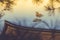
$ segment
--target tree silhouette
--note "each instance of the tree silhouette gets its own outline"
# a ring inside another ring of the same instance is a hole
[[[48,5],[43,7],[47,8],[45,10],[50,12],[48,14],[51,16],[51,15],[55,15],[55,10],[60,8],[60,7],[56,8],[55,9],[54,5],[55,7],[54,2],[56,2],[60,3],[60,0],[50,0],[48,4],[46,4]]]
[[[0,2],[4,3],[4,0],[0,0]]]
[[[0,20],[1,18],[4,14],[4,11],[8,10],[8,11],[12,9],[12,7],[15,3],[13,2],[16,0],[0,0],[0,3],[2,3],[1,6],[5,8],[1,10],[0,13]],[[5,4],[5,6],[2,5]]]
[[[50,12],[47,14],[52,15],[50,14],[51,10],[50,6],[44,6],[46,11]]]
[[[50,17],[52,14],[55,15],[55,8],[53,7],[51,8],[49,4],[48,6],[44,6],[46,11],[50,12],[48,13]]]
[[[43,2],[43,0],[32,0],[33,4],[39,5],[39,4]]]
[[[46,7],[46,5],[43,7],[47,8],[45,10],[49,12],[48,14],[50,15],[48,16],[55,15],[55,10],[60,8],[60,7],[56,8],[55,9],[54,5],[55,7],[54,2],[60,3],[60,0],[51,0],[47,1],[49,2]],[[37,5],[38,5],[44,1],[42,0],[32,0],[33,3]]]
[[[59,4],[60,2],[60,0],[54,0],[57,1]]]
[[[12,5],[13,5],[15,0],[0,0],[0,3],[5,4],[5,8],[2,10],[8,10],[12,9]]]

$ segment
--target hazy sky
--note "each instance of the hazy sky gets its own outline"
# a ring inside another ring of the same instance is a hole
[[[32,0],[17,0],[16,3],[17,4],[13,6],[13,10],[10,12],[4,12],[7,14],[5,16],[9,18],[10,18],[9,14],[10,15],[12,16],[10,17],[16,17],[20,19],[21,18],[23,17],[24,18],[34,19],[35,17],[35,12],[37,11],[42,14],[43,14],[43,15],[42,19],[46,21],[49,21],[50,23],[51,18],[54,24],[55,22],[55,21],[57,18],[60,19],[59,16],[60,18],[60,12],[58,12],[58,9],[55,10],[55,16],[48,16],[48,11],[45,11],[44,5],[45,7],[49,2],[49,0],[44,0],[42,4],[41,2],[40,5],[36,5],[32,3]],[[59,7],[60,5],[59,3],[55,2],[54,3],[54,7],[57,8]]]
[[[35,16],[35,12],[37,11],[45,16],[49,15],[48,14],[48,10],[47,12],[44,7],[45,6],[48,4],[49,0],[43,0],[43,3],[41,3],[38,5],[32,3],[32,0],[16,0],[16,5],[13,6],[13,9],[11,13],[7,13],[10,14],[12,14],[13,16],[13,14],[17,16],[17,15],[22,16],[26,16],[27,15],[31,16]],[[56,2],[54,2],[54,7],[56,8],[60,7],[60,4]],[[58,14],[57,9],[55,10],[55,14]],[[4,8],[5,7],[0,6],[0,10]]]
[[[43,14],[43,17],[41,19],[47,22],[50,27],[49,28],[54,28],[56,24],[56,19],[58,21],[57,24],[59,24],[58,26],[58,28],[60,28],[60,12],[58,12],[58,9],[55,10],[55,15],[54,16],[48,16],[48,11],[45,11],[45,9],[44,6],[46,6],[48,3],[49,0],[45,0],[43,1],[44,2],[38,5],[32,3],[32,0],[18,0],[16,1],[16,5],[14,5],[12,11],[5,11],[5,16],[3,17],[3,19],[9,19],[9,20],[14,20],[12,22],[15,21],[16,23],[18,23],[16,22],[17,20],[16,20],[17,17],[19,20],[20,18],[26,18],[26,20],[29,20],[27,24],[32,23],[31,20],[35,19],[36,17],[35,16],[35,12],[38,11],[39,13]],[[60,4],[56,2],[54,2],[54,6],[56,8],[60,7]],[[3,7],[0,5],[0,10],[3,9],[4,7]],[[42,24],[44,27],[43,28],[45,27],[45,28],[48,28],[48,27],[46,27],[44,26],[45,24],[44,25]],[[51,26],[52,24],[53,26]],[[0,23],[1,26],[1,23]],[[31,25],[30,26],[31,26]]]
[[[54,20],[60,16],[60,12],[57,11],[58,9],[55,10],[55,16],[50,16],[52,17],[48,16],[48,11],[45,11],[44,5],[45,7],[49,2],[49,0],[44,0],[43,3],[41,3],[38,5],[32,3],[32,0],[16,0],[15,3],[16,1],[16,5],[14,5],[12,11],[5,11],[5,15],[9,20],[11,15],[11,17],[23,18],[21,17],[23,17],[31,19],[34,19],[35,17],[35,12],[37,11],[42,14],[43,14],[42,20],[43,19],[50,20],[51,17],[53,20]],[[54,7],[57,8],[60,6],[60,4],[56,2],[54,2]],[[0,10],[4,8],[4,6],[3,8],[0,4],[0,8],[2,8]],[[10,15],[10,16],[9,17],[9,15]]]

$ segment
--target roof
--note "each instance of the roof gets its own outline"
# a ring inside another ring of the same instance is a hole
[[[60,30],[47,29],[42,29],[38,28],[40,29],[34,28],[32,28],[20,26],[13,24],[8,21],[5,21],[5,27],[2,33],[2,37],[3,35],[2,40],[59,40],[60,38]]]

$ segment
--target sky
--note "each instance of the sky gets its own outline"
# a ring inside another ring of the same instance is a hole
[[[38,5],[33,4],[32,1],[33,0],[16,0],[15,3],[16,1],[16,5],[13,6],[13,10],[11,11],[12,12],[7,14],[13,14],[21,16],[21,15],[25,16],[23,15],[29,15],[30,17],[34,15],[35,17],[35,12],[37,11],[42,14],[46,16],[48,15],[48,11],[45,10],[44,6],[46,6],[48,4],[49,0],[43,0],[43,3],[41,3]],[[60,7],[60,4],[56,2],[54,2],[54,7],[56,8]],[[2,6],[0,6],[0,10],[4,8],[5,4],[2,8]],[[56,9],[55,13],[57,16],[58,12],[57,14],[57,9]],[[5,12],[5,14],[6,14],[6,13]]]
[[[4,20],[8,20],[8,21],[11,21],[12,23],[18,24],[18,21],[21,20],[21,25],[26,26],[26,25],[32,27],[32,25],[34,25],[35,23],[32,22],[32,20],[34,20],[37,17],[35,16],[35,12],[37,11],[43,15],[43,17],[40,18],[47,23],[48,23],[49,27],[46,26],[44,23],[40,22],[37,26],[35,26],[35,28],[46,28],[49,29],[50,28],[53,29],[54,27],[56,27],[56,29],[60,29],[60,18],[59,18],[60,17],[60,14],[59,14],[60,12],[58,12],[58,9],[55,10],[55,15],[54,16],[48,16],[48,11],[45,10],[44,6],[46,6],[48,3],[49,0],[44,0],[43,3],[39,4],[39,5],[37,5],[32,3],[32,0],[17,0],[17,1],[15,1],[16,2],[16,5],[13,6],[13,9],[11,11],[4,11],[5,12],[5,15],[0,19],[1,23],[0,23],[0,30],[2,30],[3,27],[2,27],[3,25],[2,24],[4,24]],[[60,4],[56,2],[54,2],[54,6],[56,8],[60,7]],[[27,24],[24,25],[24,22],[23,21],[25,19]],[[0,8],[1,8],[0,10],[3,9],[4,7],[3,7],[0,5]],[[58,21],[56,22],[56,21]],[[42,27],[42,26],[44,26]],[[40,26],[41,26],[41,27]],[[56,27],[57,26],[57,27]]]
[[[45,16],[48,16],[48,11],[44,10],[46,9],[43,7],[47,5],[49,0],[44,0],[43,3],[42,3],[38,5],[33,4],[32,1],[33,0],[17,0],[16,3],[17,4],[13,6],[13,8],[12,13],[9,14],[15,14],[17,17],[18,15],[21,16],[29,15],[30,17],[35,16],[35,12],[37,11]],[[60,4],[55,2],[54,5],[55,9],[56,8],[60,7]],[[59,9],[56,9],[55,12],[56,15],[54,16],[59,15],[58,11],[57,10]],[[59,6],[58,7],[58,5],[59,5]]]
[[[57,18],[58,18],[60,14],[59,15],[60,11],[59,13],[57,8],[55,11],[55,16],[50,16],[52,17],[48,16],[48,11],[45,10],[44,6],[48,6],[47,5],[49,2],[49,0],[43,0],[43,3],[41,3],[38,5],[32,3],[32,0],[17,0],[16,3],[17,4],[13,6],[13,8],[12,12],[8,13],[9,12],[5,12],[8,14],[13,15],[16,17],[20,18],[25,17],[26,18],[33,19],[37,16],[35,16],[36,13],[35,12],[37,11],[43,15],[42,19],[45,20],[50,20],[50,18],[52,18],[54,22],[56,19]],[[56,2],[54,2],[54,7],[56,8],[60,7],[60,4]]]

